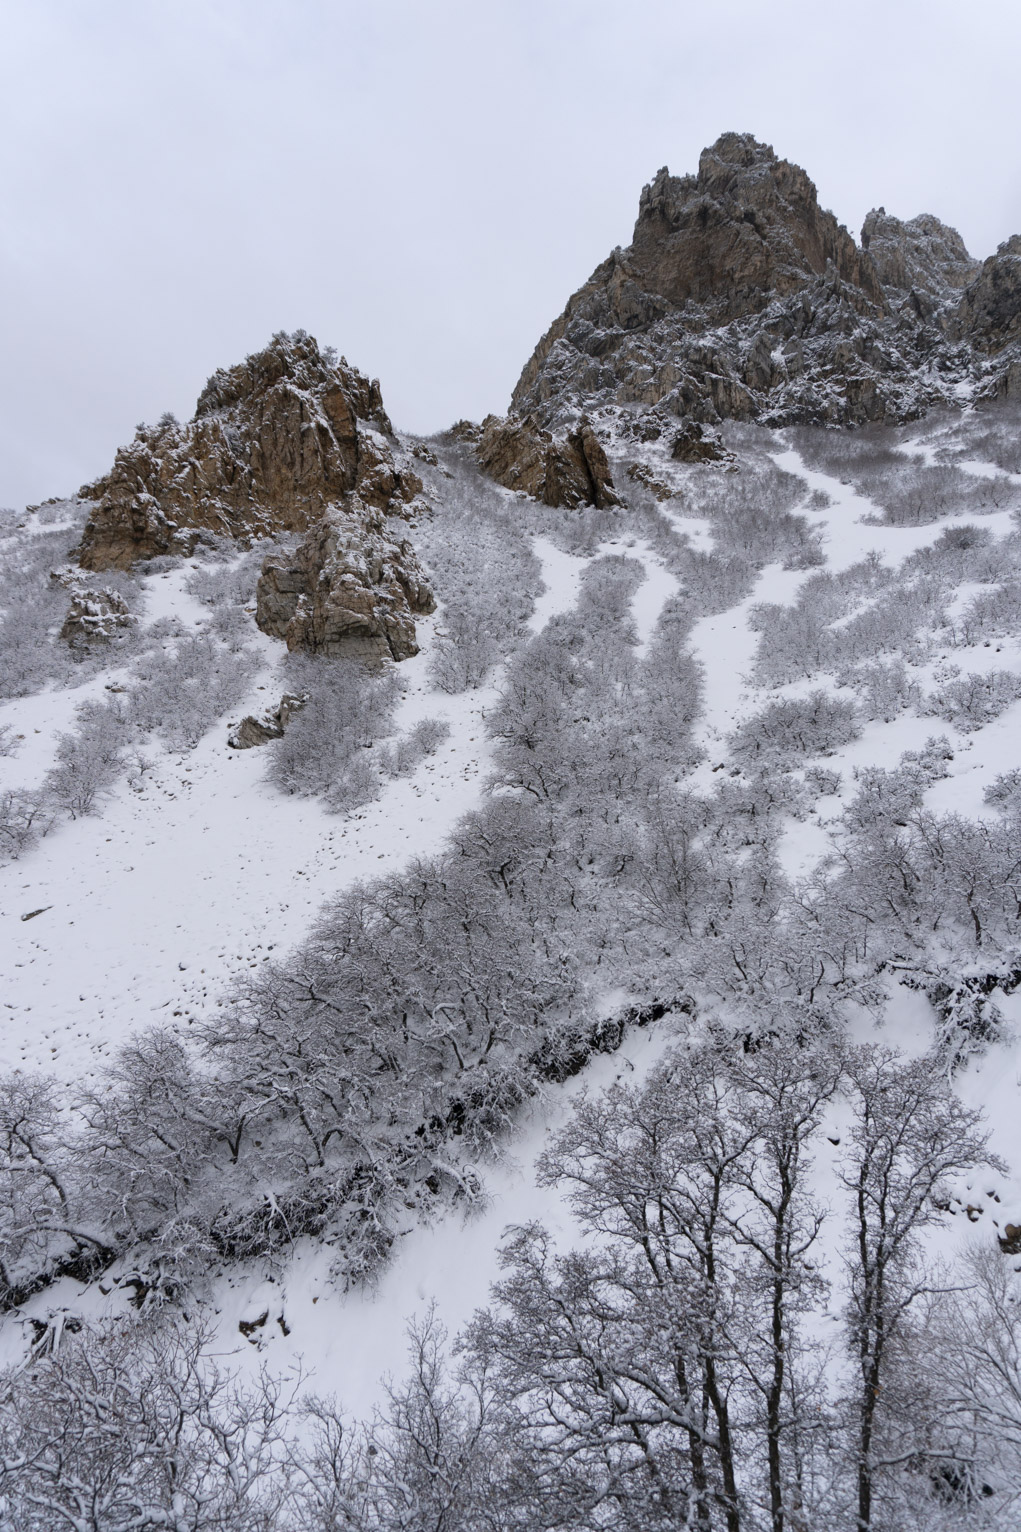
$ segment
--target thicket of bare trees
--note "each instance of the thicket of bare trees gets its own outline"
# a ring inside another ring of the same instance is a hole
[[[621,512],[582,512],[564,524],[467,476],[451,449],[449,506],[416,531],[444,604],[433,679],[450,693],[497,680],[491,789],[440,854],[339,896],[298,950],[263,966],[193,1038],[165,1029],[139,1033],[100,1084],[59,1096],[50,1082],[15,1073],[0,1081],[0,1283],[9,1307],[62,1274],[129,1282],[143,1306],[142,1330],[72,1336],[8,1377],[0,1412],[0,1504],[11,1528],[398,1532],[626,1532],[680,1525],[702,1532],[930,1532],[1012,1525],[1021,1477],[1020,1334],[1013,1270],[994,1249],[961,1273],[932,1270],[926,1233],[946,1212],[949,1183],[990,1163],[978,1120],[953,1093],[954,1069],[1002,1028],[996,996],[1021,984],[1021,788],[1008,772],[990,790],[983,820],[932,812],[925,797],[954,754],[946,737],[842,779],[828,758],[871,721],[911,708],[967,733],[999,714],[1018,694],[1006,667],[922,688],[915,663],[1008,630],[1018,615],[1018,538],[952,528],[894,573],[872,558],[839,575],[813,571],[817,542],[797,508],[803,489],[760,453],[750,432],[743,472],[686,479],[690,506],[716,529],[711,554],[682,543],[646,491],[635,491],[632,524],[683,584],[640,655],[631,604],[643,576],[624,539],[588,564],[576,606],[533,636],[526,626],[539,579],[530,536],[539,530],[590,556],[621,531]],[[337,1281],[357,1282],[379,1267],[408,1213],[479,1196],[475,1165],[543,1081],[564,1079],[633,1023],[673,1012],[686,1036],[646,1080],[585,1102],[548,1151],[542,1174],[568,1197],[585,1238],[565,1249],[533,1225],[509,1237],[504,1280],[451,1357],[430,1322],[413,1336],[413,1371],[375,1421],[349,1426],[321,1399],[303,1415],[277,1391],[240,1392],[167,1319],[198,1277],[241,1259],[275,1268],[306,1235],[331,1240]],[[147,732],[183,749],[242,695],[250,670],[236,607],[252,571],[199,569],[190,588],[211,614],[197,633],[158,626],[134,669],[145,685],[82,710],[39,800],[14,793],[0,801],[0,841],[23,847],[49,812],[90,813]],[[348,807],[436,747],[436,725],[393,736],[393,682],[300,661],[288,681],[308,699],[269,758],[276,785]],[[794,605],[759,607],[756,680],[773,687],[807,679],[812,694],[777,698],[736,729],[708,786],[691,785],[703,677],[687,646],[693,621],[740,601],[770,561],[809,570]],[[893,982],[923,991],[934,1007],[932,1053],[915,1061],[846,1044],[847,1005],[881,1014]],[[777,851],[785,828],[843,785],[829,857],[802,883],[786,877]],[[599,998],[617,990],[635,998],[609,1021],[595,1022]],[[866,483],[858,446],[827,451]],[[989,587],[949,616],[959,586]],[[909,520],[913,478],[889,513]],[[882,474],[917,473],[896,454]]]
[[[45,1333],[31,1361],[8,1372],[0,1390],[0,1507],[10,1528],[145,1529],[395,1532],[406,1529],[626,1532],[684,1525],[702,1532],[944,1532],[967,1525],[1009,1527],[1021,1493],[1021,1296],[1011,1264],[993,1250],[954,1273],[932,1268],[924,1240],[961,1178],[994,1166],[975,1111],[962,1107],[937,1056],[907,1061],[889,1050],[849,1048],[836,1037],[801,1042],[780,1023],[774,1036],[753,1047],[721,1029],[680,1043],[642,1080],[583,1100],[541,1161],[541,1180],[562,1188],[582,1237],[560,1248],[539,1224],[511,1230],[504,1248],[505,1275],[452,1354],[431,1315],[412,1333],[411,1372],[370,1422],[346,1422],[333,1403],[270,1380],[240,1389],[166,1309],[100,1332]],[[52,1103],[23,1101],[4,1121],[36,1178],[24,1195],[64,1206],[45,1133],[26,1129],[27,1114],[52,1112]],[[827,1222],[842,1231],[837,1261]]]

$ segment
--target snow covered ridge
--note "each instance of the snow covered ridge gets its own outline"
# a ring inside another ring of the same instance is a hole
[[[440,608],[419,624],[420,653],[385,671],[294,653],[256,629],[252,607],[266,547],[218,545],[109,576],[134,622],[72,649],[58,636],[68,598],[48,580],[77,534],[13,527],[3,542],[0,828],[12,854],[0,875],[8,1065],[0,1107],[7,1406],[0,1408],[0,1494],[11,1526],[50,1527],[86,1486],[111,1485],[100,1526],[156,1525],[168,1505],[185,1527],[489,1526],[696,1527],[1011,1526],[1016,1510],[1014,1251],[1021,1220],[1016,1141],[1021,649],[1016,409],[1007,405],[881,434],[726,428],[727,460],[702,466],[673,459],[669,440],[612,436],[607,447],[624,505],[559,510],[495,487],[454,442],[422,448],[424,514],[410,531]],[[337,1419],[288,1406],[286,1379],[301,1361],[316,1392],[385,1418],[336,1453]],[[287,693],[308,698],[278,739],[238,754],[228,728]],[[400,1365],[403,1323],[418,1317],[417,1368],[388,1403],[379,1374]],[[468,1332],[463,1381],[444,1369],[438,1326],[454,1334],[492,1302]],[[173,1397],[192,1401],[178,1467],[164,1453]],[[78,1447],[31,1455],[45,1418]],[[490,1301],[503,1222],[513,1223],[502,1290]],[[91,1413],[98,1397],[118,1425],[113,1448]],[[222,1426],[245,1421],[245,1472]]]
[[[513,393],[512,417],[534,417],[544,427],[564,427],[586,412],[598,427],[604,414],[633,417],[637,432],[676,431],[678,418],[713,423],[729,418],[771,425],[907,421],[939,406],[956,406],[976,398],[1018,397],[1021,386],[1021,235],[1015,235],[983,264],[970,258],[958,233],[928,213],[905,222],[877,208],[866,217],[859,244],[820,203],[807,173],[747,134],[725,133],[702,153],[696,175],[674,176],[664,167],[643,190],[630,246],[615,249],[576,293],[536,346]]]

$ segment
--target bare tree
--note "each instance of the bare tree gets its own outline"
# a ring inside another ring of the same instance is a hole
[[[888,1050],[871,1047],[854,1051],[847,1062],[848,1087],[855,1110],[850,1148],[840,1174],[850,1197],[850,1238],[847,1257],[849,1339],[856,1366],[855,1428],[856,1526],[859,1532],[872,1528],[877,1487],[884,1471],[902,1461],[896,1450],[889,1454],[884,1443],[884,1387],[911,1309],[933,1286],[920,1259],[920,1235],[944,1215],[947,1179],[983,1165],[997,1164],[980,1129],[981,1114],[964,1106],[946,1081],[937,1061],[927,1058],[905,1061]]]
[[[266,1532],[277,1532],[286,1496],[284,1425],[295,1389],[263,1377],[257,1388],[245,1389],[215,1369],[200,1335],[169,1324],[129,1321],[104,1334],[85,1328],[64,1336],[53,1353],[34,1359],[25,1370],[8,1372],[0,1386],[0,1523],[9,1532]]]

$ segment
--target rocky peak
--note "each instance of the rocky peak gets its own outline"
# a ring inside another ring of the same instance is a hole
[[[118,451],[111,473],[82,490],[82,496],[96,502],[78,555],[83,568],[127,568],[137,560],[171,552],[190,553],[202,531],[243,540],[286,531],[307,532],[328,506],[357,491],[364,502],[383,510],[406,503],[422,488],[419,478],[396,461],[392,428],[384,410],[379,387],[302,331],[274,336],[269,345],[237,366],[214,373],[200,395],[193,419],[183,426],[168,414],[154,426],[140,426],[132,443]]]
[[[777,157],[772,149],[748,134],[726,133],[701,154],[697,176],[674,177],[664,167],[642,193],[628,263],[646,289],[679,306],[690,301],[707,306],[715,320],[725,322],[763,307],[773,296],[796,291],[831,269],[879,309],[884,306],[884,294],[872,263],[833,214],[820,209],[815,185],[800,167]]]
[[[378,386],[302,331],[275,335],[267,347],[234,367],[216,371],[201,392],[192,421],[182,426],[169,414],[155,426],[140,427],[133,442],[119,451],[110,474],[81,492],[96,503],[85,530],[78,561],[86,569],[126,568],[138,560],[169,553],[190,554],[203,531],[249,543],[255,537],[291,532],[306,534],[292,558],[268,557],[259,583],[257,621],[266,633],[285,639],[289,647],[368,660],[401,659],[417,652],[414,614],[433,610],[433,598],[410,544],[395,534],[387,519],[404,512],[423,486],[399,450]]]
[[[663,168],[642,192],[632,243],[603,260],[539,342],[512,395],[511,415],[554,432],[571,431],[583,415],[604,433],[611,414],[621,426],[649,407],[709,426],[729,418],[781,425],[797,422],[842,425],[911,419],[937,404],[958,404],[962,398],[1021,393],[1021,242],[1009,241],[979,269],[956,232],[928,214],[904,223],[879,209],[868,216],[860,249],[832,214],[820,208],[815,186],[804,171],[749,135],[727,133],[701,155],[697,174],[678,177]]]
[[[978,273],[981,263],[970,256],[960,234],[931,214],[923,214],[904,222],[881,207],[871,211],[864,221],[861,240],[885,289],[928,298],[930,313],[934,304],[946,299],[950,291],[963,289]]]
[[[349,409],[355,418],[370,422],[389,437],[394,432],[383,406],[378,380],[369,380],[337,355],[332,347],[320,348],[315,338],[300,330],[289,335],[283,331],[274,336],[267,347],[228,369],[217,369],[208,380],[196,403],[195,419],[244,406],[260,408],[263,401],[281,391],[293,392],[322,400],[331,419],[336,410],[336,403],[343,399],[345,408],[338,413],[338,424],[343,433]]]

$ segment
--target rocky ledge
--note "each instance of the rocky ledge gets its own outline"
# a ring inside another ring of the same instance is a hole
[[[289,649],[334,656],[348,656],[375,664],[388,658],[399,661],[418,653],[414,615],[432,613],[436,603],[409,540],[395,536],[379,510],[352,495],[344,508],[332,507],[326,519],[316,524],[289,560],[273,555],[265,560],[258,585],[256,622],[263,631],[286,642]]]
[[[606,454],[589,421],[583,416],[575,429],[556,437],[533,418],[511,419],[489,415],[477,429],[463,422],[453,430],[472,442],[476,458],[485,472],[503,486],[532,496],[551,507],[612,506],[619,504]]]

